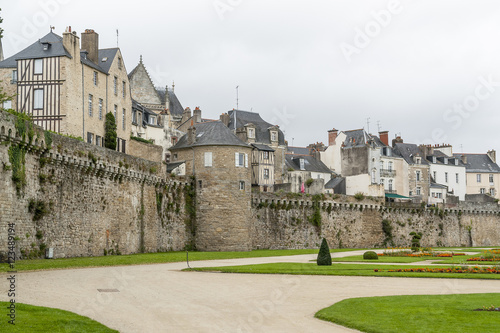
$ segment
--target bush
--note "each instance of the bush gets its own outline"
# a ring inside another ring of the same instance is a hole
[[[363,200],[365,198],[364,193],[360,192],[357,192],[354,196],[355,199],[359,201]]]
[[[113,113],[109,112],[106,114],[105,123],[105,131],[104,146],[109,149],[116,150],[117,140],[117,131],[116,133],[117,128],[116,121],[114,116]]]
[[[325,238],[323,238],[317,259],[317,265],[332,265],[331,255],[330,252],[329,247]]]
[[[378,256],[376,252],[372,251],[368,251],[363,254],[363,259],[374,260],[378,260]]]

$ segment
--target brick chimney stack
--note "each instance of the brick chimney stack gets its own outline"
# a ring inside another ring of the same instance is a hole
[[[194,144],[196,140],[196,128],[194,126],[190,126],[188,129],[187,134],[187,143],[190,145]]]
[[[63,45],[64,47],[79,65],[80,62],[80,45],[79,38],[76,34],[76,33],[71,31],[71,26],[68,26],[63,34]]]
[[[334,128],[333,129],[328,131],[328,146],[336,145],[335,144],[336,139],[338,132],[338,130]]]
[[[493,162],[494,163],[496,163],[496,151],[494,150],[489,150],[487,153],[487,154]]]
[[[86,29],[81,35],[82,38],[81,49],[86,51],[87,53],[87,59],[91,61],[96,64],[99,64],[98,53],[99,41],[98,43],[99,36],[94,30],[90,29]]]
[[[395,147],[395,144],[398,143],[404,143],[403,138],[402,140],[401,136],[396,136],[396,138],[392,140],[392,147]]]
[[[389,138],[388,136],[389,132],[387,131],[383,131],[379,132],[379,137],[382,142],[387,146],[389,145]]]
[[[226,113],[224,113],[220,115],[220,121],[227,127],[228,127],[230,119],[229,115]]]

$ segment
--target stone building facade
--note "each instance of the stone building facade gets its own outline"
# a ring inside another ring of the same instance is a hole
[[[10,92],[14,87],[18,98],[11,104],[14,110],[32,115],[35,124],[57,133],[67,134],[83,138],[86,142],[101,146],[104,146],[104,122],[106,113],[113,112],[117,125],[117,150],[126,152],[126,146],[130,136],[131,110],[130,87],[120,48],[99,49],[98,34],[92,30],[87,30],[81,34],[81,48],[79,36],[68,27],[61,37],[51,32],[30,46],[0,63],[1,75],[5,78],[9,73],[17,79],[1,82],[4,89]]]

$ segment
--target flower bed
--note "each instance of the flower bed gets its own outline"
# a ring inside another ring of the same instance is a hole
[[[500,259],[498,258],[486,258],[478,257],[474,257],[472,258],[468,258],[467,261],[499,261]]]
[[[410,273],[408,272],[417,273],[466,273],[489,274],[500,274],[500,269],[495,268],[483,267],[473,266],[475,267],[461,267],[439,268],[421,268],[393,269],[385,271],[387,272],[399,272]],[[375,272],[384,272],[384,270],[376,269]]]

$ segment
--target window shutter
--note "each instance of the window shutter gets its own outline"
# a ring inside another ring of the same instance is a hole
[[[245,153],[245,167],[248,168],[248,154]]]
[[[205,152],[205,167],[212,167],[212,152]]]
[[[235,166],[239,166],[239,153],[235,153]]]

